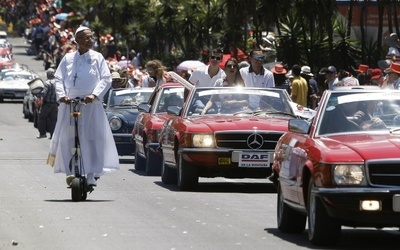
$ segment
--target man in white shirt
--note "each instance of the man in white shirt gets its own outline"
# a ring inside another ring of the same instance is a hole
[[[213,49],[210,58],[210,64],[196,69],[197,70],[193,71],[189,79],[189,81],[197,87],[212,87],[218,79],[223,78],[225,74],[224,70],[219,67],[223,57],[223,53],[221,49]],[[203,109],[208,100],[203,100],[199,99],[195,102],[194,109]]]
[[[246,88],[247,87],[271,88],[275,87],[275,83],[273,73],[264,67],[263,64],[266,57],[265,56],[262,50],[257,49],[250,52],[250,57],[249,55],[250,62],[250,66],[244,67],[240,69],[240,73],[245,83]],[[259,97],[254,96],[250,96],[250,107],[254,109],[255,108],[259,107]]]
[[[224,71],[220,68],[220,64],[222,60],[223,54],[222,50],[220,49],[214,49],[211,54],[210,57],[210,64],[196,69],[197,70],[193,71],[189,79],[189,81],[197,87],[209,87],[214,86],[216,80],[220,79],[221,78],[225,75]]]

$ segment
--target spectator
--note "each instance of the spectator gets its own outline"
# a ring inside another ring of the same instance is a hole
[[[238,62],[245,61],[247,60],[247,56],[244,51],[238,48],[237,47],[234,43],[231,43],[229,46],[230,53],[231,57],[235,58]]]
[[[289,94],[291,93],[289,81],[287,81],[287,79],[286,75],[287,71],[282,64],[276,64],[271,70],[273,74],[274,78],[275,86],[277,88],[285,89]]]
[[[318,92],[318,88],[316,80],[315,81],[314,76],[311,72],[311,68],[308,66],[302,66],[301,69],[301,77],[302,77],[306,80],[308,88],[307,101],[307,107],[314,109],[316,108],[317,101],[319,93]]]
[[[271,88],[275,87],[275,83],[273,73],[264,67],[263,63],[265,59],[265,56],[261,50],[257,49],[250,52],[249,58],[250,62],[250,66],[244,67],[240,69],[240,73],[247,87],[255,87],[266,88],[271,87]],[[259,107],[260,101],[257,96],[250,96],[250,108],[255,109]]]
[[[141,66],[139,58],[135,50],[132,49],[130,52],[131,65],[132,64],[134,68],[135,69],[141,69]]]
[[[398,63],[392,62],[389,68],[386,69],[385,72],[388,76],[388,81],[387,79],[388,84],[388,88],[399,89],[400,89],[400,63]]]
[[[391,61],[392,62],[398,62],[400,59],[400,40],[398,37],[396,33],[391,33],[390,35],[384,38],[384,42],[388,47],[389,45],[388,51],[386,55],[386,59]]]
[[[146,68],[148,75],[142,77],[142,87],[156,87],[166,82],[166,77],[165,79],[166,72],[165,68],[161,62],[162,61],[156,60],[152,60],[148,62],[147,61]]]
[[[294,64],[291,70],[294,77],[292,84],[291,98],[293,102],[295,102],[300,105],[307,107],[307,106],[308,84],[304,78],[300,76],[301,71],[301,67],[300,66],[296,64],[295,66]]]
[[[368,65],[360,64],[358,69],[357,70],[358,73],[356,77],[359,83],[359,85],[370,85],[370,80],[371,78],[369,72],[369,67]]]
[[[46,132],[50,132],[50,139],[52,138],[55,127],[57,120],[58,106],[55,88],[55,84],[54,75],[55,71],[52,67],[46,70],[47,79],[44,84],[44,88],[38,97],[40,100],[41,105],[40,110],[38,124],[38,128],[39,134],[36,138],[46,138]]]
[[[326,78],[326,84],[328,88],[329,89],[333,89],[336,85],[337,87],[338,80],[339,82],[337,75],[337,71],[335,67],[334,66],[330,66],[325,70]]]
[[[358,86],[359,84],[359,83],[358,79],[352,76],[349,72],[344,70],[340,70],[338,74],[338,81],[339,79],[337,86]]]
[[[260,44],[259,47],[266,55],[266,58],[267,62],[275,62],[276,60],[276,51],[275,42],[275,38],[272,34],[268,34],[267,36],[262,38],[263,42],[261,46]]]
[[[386,84],[384,80],[383,72],[378,68],[376,68],[371,71],[371,85],[380,86],[378,87],[385,88],[386,86]]]

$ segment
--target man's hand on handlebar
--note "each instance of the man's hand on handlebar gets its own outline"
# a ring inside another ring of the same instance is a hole
[[[90,95],[89,95],[85,97],[84,96],[84,100],[85,104],[92,103],[96,97],[96,95],[92,94]]]
[[[85,104],[92,103],[96,97],[96,95],[92,94],[89,95],[84,97],[83,100],[83,101]],[[71,103],[71,99],[67,96],[65,96],[60,98],[60,102],[64,103],[69,104]]]
[[[60,98],[60,102],[68,104],[71,102],[70,98],[67,96],[62,97]]]

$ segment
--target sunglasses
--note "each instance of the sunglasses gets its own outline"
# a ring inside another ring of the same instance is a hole
[[[237,68],[237,65],[231,64],[225,66],[228,68],[232,68],[231,69]]]
[[[121,82],[121,79],[119,78],[116,78],[112,79],[112,82]]]
[[[254,58],[252,59],[257,60],[265,60],[265,56],[263,55],[256,55],[252,57]]]
[[[210,56],[211,59],[216,60],[221,60],[221,57],[219,56]]]

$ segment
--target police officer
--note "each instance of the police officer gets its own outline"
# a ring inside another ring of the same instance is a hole
[[[42,104],[39,115],[38,126],[39,134],[37,137],[38,139],[47,137],[46,132],[50,132],[50,140],[53,134],[56,122],[57,121],[58,105],[56,97],[54,77],[55,70],[53,68],[49,68],[46,72],[47,76],[47,80],[44,84],[44,87],[38,98],[39,98]]]

